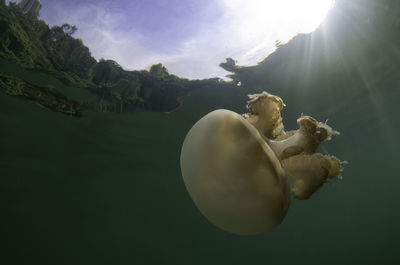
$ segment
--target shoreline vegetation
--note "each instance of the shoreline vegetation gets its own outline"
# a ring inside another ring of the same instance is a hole
[[[49,87],[43,87],[31,84],[19,78],[9,76],[0,72],[0,89],[8,95],[22,97],[31,100],[35,102],[41,106],[70,116],[82,117],[82,111],[83,107],[81,102],[74,101],[69,99],[62,94],[53,92]]]
[[[232,86],[232,82],[222,81],[218,78],[213,78],[201,80],[190,80],[169,74],[167,68],[160,63],[152,65],[149,70],[142,70],[126,71],[115,61],[102,59],[98,62],[92,57],[90,52],[80,39],[72,37],[77,28],[68,24],[51,28],[42,20],[37,18],[42,4],[36,0],[24,0],[17,3],[11,2],[7,5],[4,0],[0,0],[0,58],[32,72],[43,73],[55,78],[66,86],[88,91],[96,96],[95,102],[88,103],[70,99],[61,90],[56,93],[46,87],[35,85],[21,76],[12,76],[4,73],[0,75],[0,90],[9,95],[24,97],[34,101],[47,108],[69,115],[81,117],[84,110],[93,110],[102,112],[131,113],[139,110],[169,113],[181,105],[182,99],[195,89],[210,86]]]

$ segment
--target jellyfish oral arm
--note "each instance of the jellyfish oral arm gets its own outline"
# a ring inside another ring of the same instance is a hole
[[[325,140],[331,138],[329,137],[335,134],[339,134],[338,132],[333,130],[328,126],[324,123],[318,122],[313,118],[309,116],[301,116],[297,121],[299,129],[291,133],[293,135],[284,134],[288,137],[286,139],[278,140],[266,139],[269,145],[276,155],[280,160],[298,154],[302,153],[309,154],[315,153],[320,143]]]
[[[259,132],[280,161],[283,168],[289,181],[293,195],[299,199],[307,199],[317,190],[321,187],[328,178],[338,178],[341,171],[342,170],[340,160],[333,156],[324,155],[315,153],[320,143],[326,140],[330,140],[332,136],[340,134],[325,123],[320,122],[309,116],[302,116],[296,120],[299,127],[296,131],[285,132],[280,113],[280,111],[284,105],[280,98],[264,92],[260,94],[250,95],[250,100],[247,106],[251,114],[245,114],[245,118],[257,128]],[[258,118],[255,122],[254,116]]]

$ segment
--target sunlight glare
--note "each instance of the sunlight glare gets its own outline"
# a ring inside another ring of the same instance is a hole
[[[243,64],[253,64],[259,61],[261,54],[266,55],[266,50],[273,51],[275,41],[278,40],[282,43],[285,43],[299,33],[309,33],[313,31],[322,23],[328,12],[333,6],[335,0],[222,0],[225,6],[226,11],[232,22],[231,27],[231,32],[234,33],[235,40],[247,49],[247,53],[236,58]]]

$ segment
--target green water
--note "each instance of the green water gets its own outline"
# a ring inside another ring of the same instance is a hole
[[[304,106],[308,114],[330,119],[330,124],[343,133],[324,146],[331,153],[350,162],[343,173],[343,179],[327,184],[308,201],[293,201],[285,220],[280,226],[264,234],[255,236],[238,236],[222,231],[207,221],[196,208],[186,192],[180,173],[179,162],[180,148],[187,131],[203,115],[216,108],[226,108],[243,113],[247,91],[239,87],[230,91],[214,90],[197,91],[185,99],[182,107],[169,115],[147,112],[124,115],[88,112],[81,118],[74,118],[42,108],[32,102],[0,93],[0,152],[1,238],[3,245],[1,258],[3,264],[249,264],[399,264],[398,245],[400,214],[398,189],[400,185],[397,152],[399,144],[392,140],[399,132],[397,93],[394,89],[379,93],[384,104],[380,113],[371,113],[367,96],[357,98],[357,104],[351,104],[350,99],[340,102],[327,102],[323,108],[317,104]],[[289,115],[284,110],[283,115],[287,129],[294,129],[297,116]],[[302,104],[295,105],[296,97],[285,100],[293,103],[287,109],[301,110]],[[41,75],[29,73],[32,79],[38,78],[37,82],[44,82]],[[372,124],[371,119],[381,121]]]

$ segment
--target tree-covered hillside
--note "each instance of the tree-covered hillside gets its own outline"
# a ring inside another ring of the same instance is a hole
[[[120,113],[144,110],[167,112],[179,106],[181,98],[189,94],[191,90],[212,84],[213,86],[230,85],[228,82],[223,84],[216,79],[190,81],[170,74],[162,64],[154,64],[149,70],[135,71],[126,71],[115,61],[102,59],[98,62],[92,57],[88,48],[83,44],[82,40],[74,38],[73,34],[78,28],[67,24],[50,28],[45,22],[37,18],[41,5],[37,0],[21,1],[17,4],[12,2],[8,5],[2,0],[0,0],[0,57],[15,63],[24,68],[46,73],[57,78],[69,86],[78,87],[89,90],[96,95],[98,99],[96,103],[86,106],[86,108],[102,111],[108,111]],[[25,94],[11,93],[12,88],[4,88],[6,84],[12,84],[13,80],[7,80],[0,88],[8,94],[24,96]],[[38,90],[42,88],[29,84],[25,90],[30,89]],[[21,85],[24,80],[18,81]],[[53,105],[49,103],[45,106]]]

